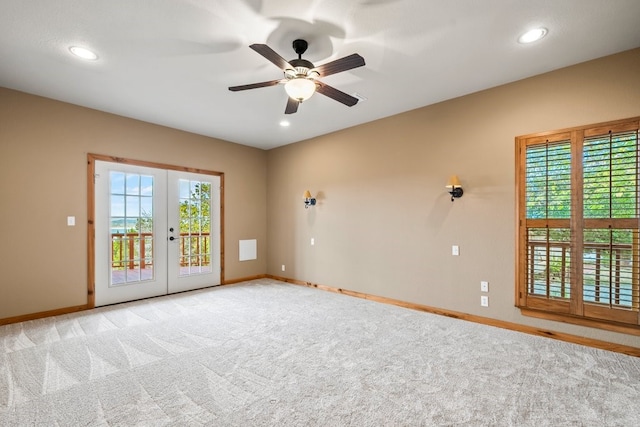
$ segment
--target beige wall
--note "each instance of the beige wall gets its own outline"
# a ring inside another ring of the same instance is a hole
[[[639,337],[524,317],[514,306],[515,216],[514,138],[520,135],[640,115],[640,48],[420,109],[310,140],[268,151],[268,273],[272,274],[411,302],[640,347]],[[453,203],[443,187],[450,174],[458,174],[464,187],[465,195]],[[490,308],[480,308],[480,280],[490,281]],[[308,210],[303,209],[302,195],[305,188],[318,195],[318,205]],[[460,245],[460,257],[451,256],[451,245]]]
[[[264,274],[266,269],[266,151],[234,144],[5,89],[0,88],[0,222],[2,226],[0,252],[0,319],[20,315],[85,304],[87,299],[87,152],[223,172],[225,176],[225,279],[232,279]],[[238,262],[238,239],[258,239],[258,260]],[[66,216],[76,216],[77,227],[67,227]]]

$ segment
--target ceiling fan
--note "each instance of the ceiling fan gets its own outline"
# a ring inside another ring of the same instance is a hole
[[[307,50],[308,44],[306,40],[296,39],[293,43],[293,48],[299,58],[287,61],[265,44],[253,44],[249,47],[283,70],[284,74],[284,79],[274,80],[238,86],[229,87],[230,91],[240,91],[284,84],[286,92],[289,96],[285,110],[285,114],[292,114],[297,112],[299,104],[311,97],[316,91],[350,107],[358,103],[358,98],[349,95],[318,80],[318,78],[345,71],[365,65],[364,58],[356,53],[316,67],[309,61],[302,59],[302,55]]]

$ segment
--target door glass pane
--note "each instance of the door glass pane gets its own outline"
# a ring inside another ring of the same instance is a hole
[[[110,287],[154,279],[153,226],[153,176],[110,171],[110,217],[109,221],[111,240],[111,276]]]
[[[179,179],[180,252],[179,261],[180,264],[179,276],[187,276],[212,272],[211,259],[210,225],[211,219],[211,182]]]
[[[141,196],[153,196],[153,177],[149,176],[142,176],[140,177],[141,181],[141,185],[140,192]]]

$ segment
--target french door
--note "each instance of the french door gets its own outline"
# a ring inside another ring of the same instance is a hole
[[[191,173],[175,170],[95,160],[95,305],[99,306],[206,287],[221,284],[221,265],[220,176]]]

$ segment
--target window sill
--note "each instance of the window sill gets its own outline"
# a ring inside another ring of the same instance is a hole
[[[519,307],[522,315],[529,317],[532,317],[560,322],[601,329],[613,332],[640,336],[640,326],[619,323],[581,317],[532,309],[527,307]]]

